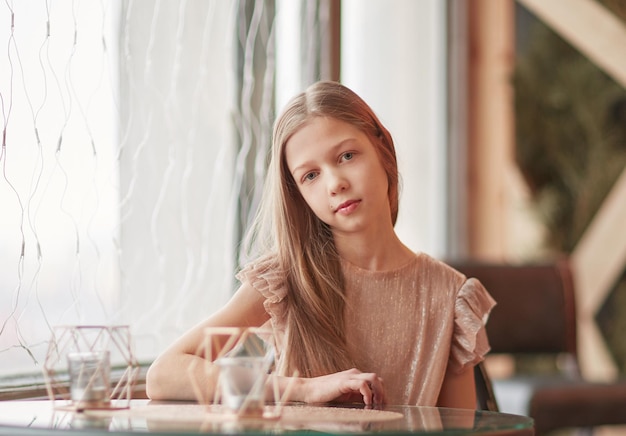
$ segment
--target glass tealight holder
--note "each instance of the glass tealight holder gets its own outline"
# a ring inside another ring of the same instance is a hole
[[[269,366],[267,358],[254,356],[246,356],[244,357],[222,357],[215,362],[220,369],[219,376],[220,393],[222,405],[230,411],[240,416],[262,416],[265,403],[265,387]]]
[[[110,370],[110,355],[109,351],[104,350],[102,351],[93,351],[71,352],[67,354],[69,379],[70,385],[70,398],[72,402],[76,407],[81,409],[98,408],[106,407],[110,402],[111,391]]]

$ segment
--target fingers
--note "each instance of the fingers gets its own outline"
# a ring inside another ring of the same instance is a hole
[[[380,405],[384,404],[384,391],[383,380],[379,377],[372,373],[373,379],[367,382],[369,391],[371,396],[370,398],[370,402],[367,402],[367,400],[364,396],[364,401],[366,405]]]
[[[383,382],[382,378],[376,377],[375,382],[369,384],[372,395],[372,403],[375,405],[381,405],[385,403],[385,394]]]
[[[384,404],[384,397],[385,399],[383,380],[374,373],[362,373],[357,370],[350,370],[348,371],[351,375],[350,380],[350,388],[356,392],[357,390],[362,396],[363,400],[366,405],[379,405]]]

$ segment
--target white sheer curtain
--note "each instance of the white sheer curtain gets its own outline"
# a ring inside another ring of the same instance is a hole
[[[118,23],[119,9],[116,2],[85,5],[81,2],[3,2],[0,9],[0,87],[3,133],[0,188],[0,374],[37,371],[46,347],[51,325],[61,323],[104,322],[115,312],[120,294],[117,244],[119,189],[116,153],[119,99],[116,86],[117,35],[114,31]]]
[[[52,326],[62,324],[130,324],[139,359],[149,360],[186,329],[220,307],[233,292],[239,240],[254,207],[255,192],[261,188],[273,110],[273,1],[190,0],[177,2],[136,0],[90,2],[49,0],[37,2],[5,2],[0,7],[0,67],[3,131],[0,189],[0,375],[39,373]]]
[[[238,6],[235,1],[129,1],[124,3],[120,29],[120,139],[118,152],[120,172],[120,322],[131,324],[138,356],[147,361],[183,331],[221,306],[232,292],[238,208],[237,195],[233,182],[236,172],[237,141],[234,120],[237,114],[236,87],[238,83],[235,66],[238,43],[236,29]]]

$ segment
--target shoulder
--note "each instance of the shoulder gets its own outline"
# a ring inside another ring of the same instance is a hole
[[[287,293],[286,282],[286,271],[281,267],[276,255],[272,254],[268,254],[260,257],[248,263],[236,274],[236,278],[244,285],[247,285],[259,292],[268,300],[274,303],[279,302],[284,299]]]
[[[428,279],[453,287],[457,290],[467,280],[466,276],[445,262],[441,260],[424,253],[416,253],[416,259],[415,264],[417,273]]]
[[[457,374],[469,365],[474,365],[482,360],[490,349],[485,327],[490,313],[496,304],[494,300],[481,283],[476,278],[469,278],[464,281],[457,294],[455,301],[454,334],[451,350],[451,366]]]
[[[236,275],[236,277],[240,282],[250,284],[254,287],[266,285],[262,282],[267,282],[272,283],[276,277],[285,277],[281,273],[281,269],[276,255],[268,254],[259,257],[245,264]]]

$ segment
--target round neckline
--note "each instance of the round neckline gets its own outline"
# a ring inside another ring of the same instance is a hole
[[[399,272],[412,266],[417,262],[421,255],[422,254],[418,252],[414,252],[413,257],[403,264],[398,266],[394,268],[382,270],[371,270],[363,268],[343,258],[340,258],[340,261],[343,266],[348,268],[365,274],[376,275],[382,275]]]

